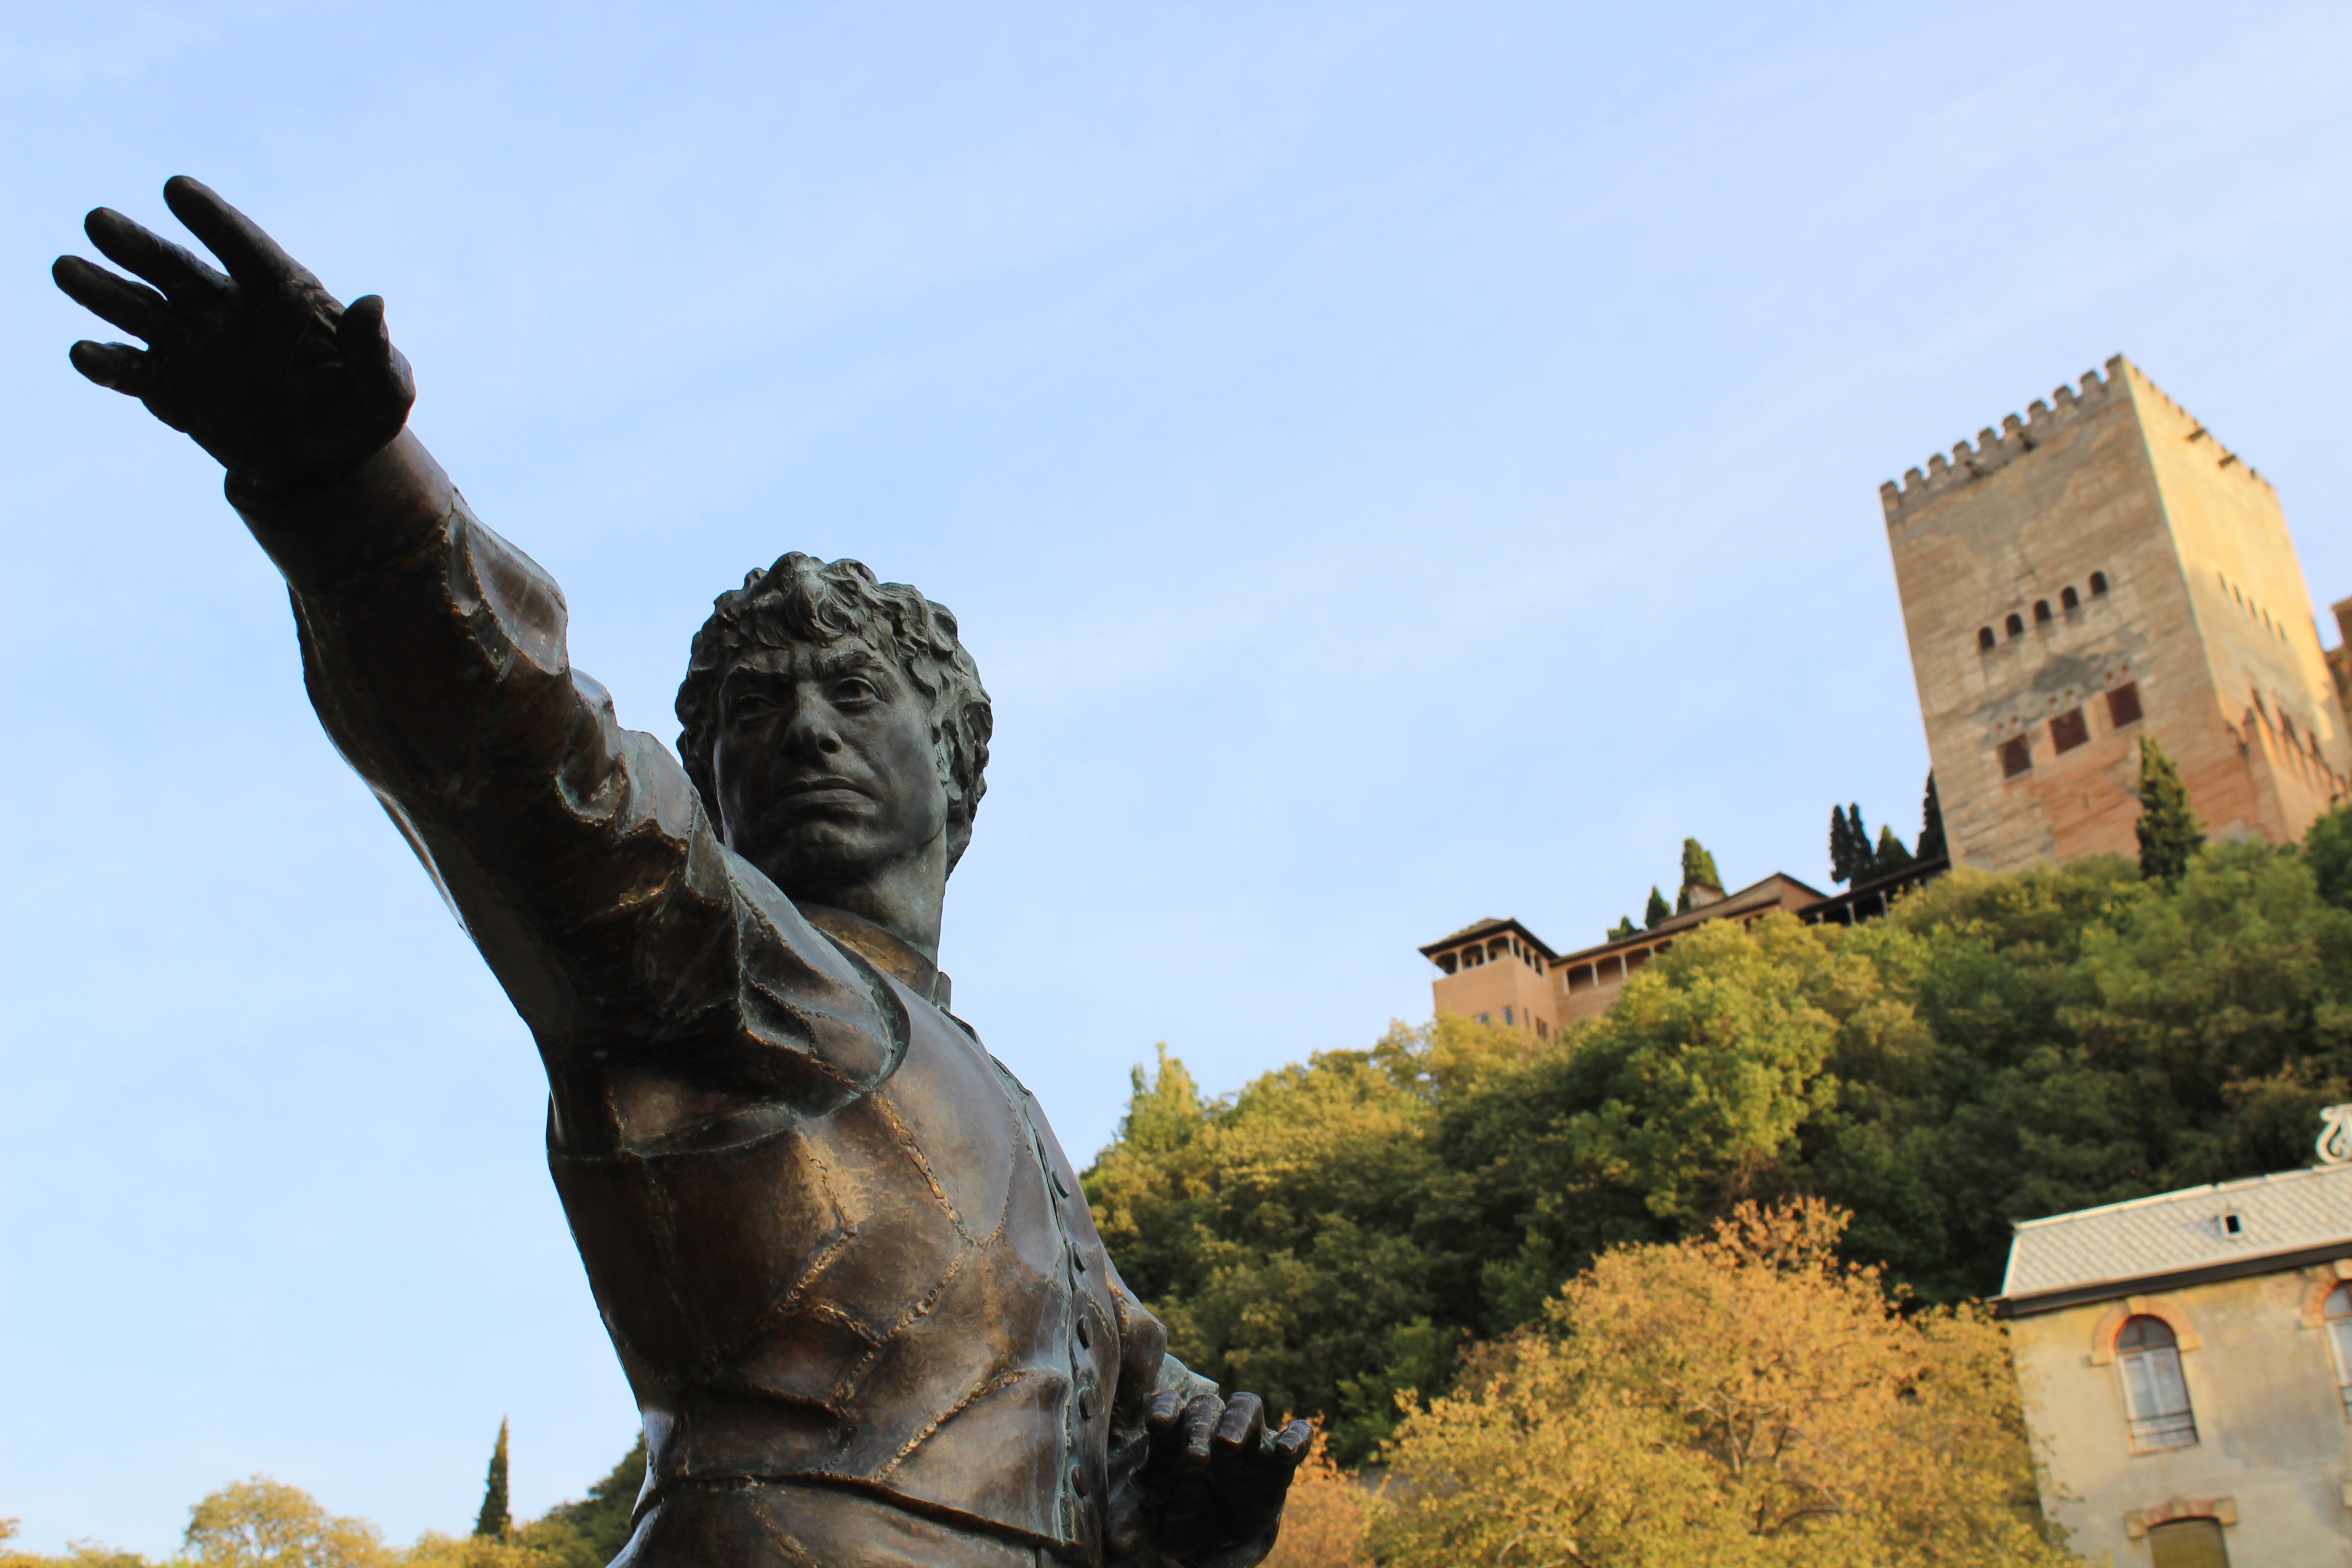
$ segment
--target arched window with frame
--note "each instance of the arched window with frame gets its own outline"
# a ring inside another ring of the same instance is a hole
[[[2155,1316],[2138,1315],[2126,1320],[2115,1341],[2116,1359],[2123,1382],[2131,1446],[2138,1453],[2196,1445],[2198,1436],[2175,1333],[2168,1324]]]
[[[2347,1418],[2352,1420],[2352,1282],[2338,1284],[2327,1297],[2324,1309],[2323,1320],[2326,1331],[2342,1405]]]

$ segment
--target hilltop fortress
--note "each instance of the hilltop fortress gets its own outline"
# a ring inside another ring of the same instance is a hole
[[[2310,613],[2310,595],[2273,488],[2120,354],[2105,368],[1967,442],[1880,489],[1927,736],[1954,862],[2000,871],[2093,852],[2137,855],[2137,736],[2152,732],[2179,765],[2196,808],[2213,837],[2292,841],[2352,786],[2352,750],[2342,697]]]
[[[1880,489],[1950,862],[2000,872],[2097,851],[2136,857],[2139,736],[2153,735],[2174,760],[2210,837],[2293,842],[2331,805],[2352,795],[2352,599],[2334,606],[2346,646],[2323,651],[2302,570],[2273,488],[2121,354],[2067,386]],[[1633,973],[1692,926],[1728,916],[1750,923],[1774,910],[1844,924],[1883,910],[1893,895],[1944,868],[1941,858],[1832,896],[1780,873],[1734,892],[1685,887],[1686,912],[1649,930],[1558,954],[1516,920],[1482,920],[1420,950],[1436,966],[1436,1008],[1517,1026],[1539,1037],[1607,1009]]]

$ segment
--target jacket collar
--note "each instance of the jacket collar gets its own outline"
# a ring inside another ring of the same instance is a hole
[[[814,903],[800,903],[796,906],[810,922],[842,945],[852,950],[945,1012],[950,1005],[951,987],[949,976],[932,961],[882,926],[847,911]]]

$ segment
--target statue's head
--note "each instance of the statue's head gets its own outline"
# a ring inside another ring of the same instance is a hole
[[[982,793],[992,707],[950,612],[906,584],[880,583],[866,565],[847,559],[828,563],[795,551],[720,596],[692,644],[689,668],[676,702],[683,764],[729,845],[797,897],[814,897],[941,843],[941,878],[964,852]]]

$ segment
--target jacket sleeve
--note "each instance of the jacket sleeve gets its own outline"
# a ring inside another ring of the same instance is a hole
[[[368,784],[431,874],[538,1040],[558,1088],[558,1110],[627,1133],[606,1081],[641,1066],[677,1083],[826,1108],[886,1077],[904,1046],[907,1021],[886,984],[813,929],[766,878],[724,847],[677,761],[650,735],[620,728],[604,689],[568,665],[564,599],[553,581],[525,555],[477,520],[422,444],[407,431],[328,492],[279,505],[230,485],[230,499],[289,580],[310,698],[332,742]],[[593,1060],[605,1104],[565,1106],[562,1075]]]

